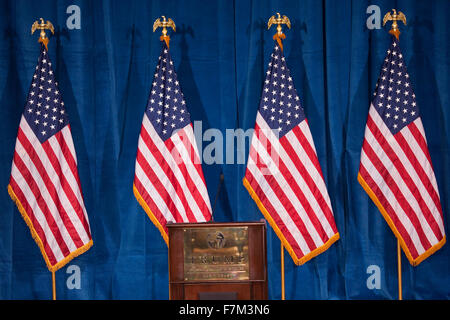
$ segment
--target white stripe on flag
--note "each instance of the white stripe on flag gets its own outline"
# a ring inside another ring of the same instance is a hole
[[[40,194],[44,200],[53,218],[54,219],[63,239],[67,246],[70,251],[76,250],[77,248],[72,238],[68,232],[66,227],[52,198],[47,188],[47,185],[42,178],[30,157],[23,147],[18,139],[16,142],[16,151],[19,156],[22,160],[28,170],[31,174],[35,182]],[[17,167],[14,161],[11,172],[15,176],[16,171],[20,171]],[[31,198],[36,201],[34,194],[29,194],[29,197],[27,199],[29,203]]]
[[[81,208],[86,221],[88,221],[88,217],[79,185],[64,155],[60,145],[55,136],[53,136],[47,140],[49,144],[60,164],[64,176],[75,196],[77,201]],[[79,217],[77,215],[77,220],[73,221],[80,225],[84,232],[80,236],[84,244],[90,241],[89,237]],[[69,130],[67,126],[60,131],[63,132]]]
[[[273,133],[273,132],[261,116],[258,113],[257,121],[258,125],[263,129],[266,137],[272,145],[277,145],[278,154],[280,158],[284,163],[295,180],[290,183],[296,184],[304,194],[307,201],[310,205],[326,233],[329,238],[333,236],[334,232],[316,198],[308,185],[283,147],[280,143],[278,139]],[[322,195],[324,199],[328,198],[328,192]],[[321,239],[319,245],[315,242],[317,247],[324,243]],[[322,180],[321,176],[319,180],[314,180],[315,184]],[[311,220],[306,215],[307,221]],[[317,232],[313,225],[314,232]],[[305,217],[301,219],[305,222]],[[284,183],[288,184],[284,179]],[[311,228],[307,227],[308,231]],[[316,236],[320,239],[320,236]]]
[[[197,204],[191,192],[187,186],[186,181],[171,152],[167,148],[165,144],[161,139],[146,115],[144,115],[143,123],[144,127],[161,154],[164,158],[174,174],[174,175],[182,189],[182,191],[187,200],[192,212],[201,211]],[[199,222],[206,221],[203,217]]]
[[[392,191],[389,186],[374,166],[371,161],[363,150],[361,152],[361,163],[368,173],[374,182],[378,187],[388,203],[391,206],[392,210],[389,214],[394,214],[402,225],[404,229],[408,232],[412,240],[414,246],[419,255],[425,252],[415,228],[400,205]]]
[[[401,132],[406,140],[407,140],[410,146],[411,150],[414,150],[414,154],[427,176],[438,198],[440,199],[439,191],[438,188],[437,183],[433,169],[427,157],[424,153],[422,149],[419,145],[408,126],[401,130]],[[414,123],[419,130],[419,131],[426,142],[426,138],[424,134],[423,129],[422,123],[419,118],[414,121]],[[444,235],[443,229],[441,231]],[[439,220],[443,220],[440,217]]]
[[[248,164],[247,168],[254,177],[261,189],[264,194],[266,200],[271,203],[272,207],[279,209],[277,212],[278,215],[297,244],[300,248],[304,256],[311,251],[308,246],[303,236],[297,226],[294,222],[289,214],[275,193],[270,185],[267,181],[265,175],[261,173],[253,159],[250,156],[248,159]]]
[[[296,211],[292,214],[297,214],[302,221],[308,233],[311,237],[316,247],[322,246],[323,242],[318,233],[307,214],[305,209],[300,201],[294,192],[291,188],[289,183],[285,179],[283,175],[277,166],[270,165],[272,166],[267,166],[269,169],[273,177],[281,187],[280,192],[284,193],[278,197],[285,197],[291,202],[293,207]],[[265,149],[260,146],[258,150],[260,150],[259,155],[265,165],[273,161],[267,153]]]
[[[182,202],[179,197],[171,182],[153,155],[148,148],[141,135],[139,141],[138,148],[147,162],[154,172],[157,178],[165,189],[175,205],[176,209],[182,217],[184,221],[187,221],[187,217],[185,209]],[[147,183],[142,185],[147,189]],[[174,222],[175,220],[174,218],[170,221]],[[154,193],[147,192],[151,195]],[[155,188],[153,184],[152,183],[152,187]],[[143,182],[141,178],[141,182]]]
[[[433,217],[436,222],[442,221],[440,213],[433,200],[423,184],[416,170],[408,157],[404,153],[402,149],[381,118],[374,108],[371,108],[370,115],[380,131],[381,132],[400,161],[418,189],[421,197],[432,214]],[[421,166],[429,163],[421,148],[417,144],[417,149],[413,149],[416,157],[425,158],[426,162],[421,164]],[[425,224],[430,227],[423,214],[421,214],[417,215],[422,226]],[[424,172],[428,172],[428,176],[434,187],[433,180],[436,184],[435,176],[432,170]],[[427,237],[432,244],[439,242],[439,241],[434,234],[430,228],[430,230],[433,234],[433,238]],[[405,138],[410,132],[409,128],[405,127],[399,133],[403,134],[407,131]],[[414,198],[415,202],[415,197],[411,194],[407,196],[405,192],[402,191],[406,199]],[[445,234],[442,223],[438,223],[441,233]],[[396,181],[403,181],[399,173],[395,170],[398,174]],[[384,154],[384,152],[379,146],[378,151],[383,153],[376,154]],[[403,187],[406,185],[402,182],[398,187]],[[411,135],[412,141],[416,139]],[[372,139],[375,140],[377,139],[371,135]],[[414,212],[421,212],[421,208],[420,210]],[[411,140],[407,140],[409,144]],[[419,207],[421,206],[416,202]],[[387,156],[382,158],[388,158]],[[376,141],[378,146],[378,141]]]
[[[309,157],[306,151],[303,146],[295,135],[292,130],[285,135],[285,136],[288,141],[292,147],[300,161],[304,166],[308,174],[312,178],[329,208],[332,209],[331,203],[326,186],[324,180],[321,175],[312,161]],[[307,122],[304,121],[298,125],[306,138],[306,133],[310,130],[307,126]],[[309,144],[315,152],[314,144],[311,144],[312,140],[311,142],[307,137]]]
[[[41,144],[24,118],[23,117],[20,126],[20,127],[28,140],[33,147],[48,175],[56,189],[59,198],[69,218],[76,230],[81,240],[84,244],[89,242],[90,239],[84,227],[76,213],[76,209],[69,200],[62,186],[60,179]],[[73,192],[77,197],[76,201],[78,201],[79,205],[85,210],[80,191],[77,182],[68,166],[67,166],[63,173]],[[61,168],[64,168],[61,163]],[[49,139],[55,138],[53,137]]]
[[[147,192],[152,198],[152,199],[166,220],[166,221],[170,221],[175,222],[175,219],[162,198],[158,191],[152,183],[148,178],[143,170],[136,160],[135,168],[135,172],[136,176],[145,188]]]
[[[423,214],[422,209],[416,199],[407,186],[403,178],[377,141],[370,130],[368,130],[365,135],[366,140],[380,160],[384,168],[389,171],[389,173],[392,178],[396,183],[400,191],[404,198],[406,203],[408,203],[412,210],[409,214],[416,216],[422,229],[427,238],[430,243],[436,243],[438,242],[433,232],[425,219]],[[413,224],[409,217],[407,217],[411,222]],[[400,160],[403,162],[403,159]]]
[[[72,137],[71,132],[70,126],[65,126],[61,132],[61,133],[64,138],[65,142],[68,147],[73,158],[75,162],[75,164],[78,164],[74,145]]]
[[[47,222],[44,214],[37,203],[36,199],[28,184],[19,170],[12,170],[11,175],[24,195],[29,205],[33,212],[33,214],[40,226],[43,231],[48,245],[50,249],[53,253],[57,262],[61,261],[65,258]]]
[[[193,159],[195,159],[194,155],[190,155],[191,151],[186,149],[186,146],[182,143],[179,132],[178,134],[172,136],[172,140],[178,151],[182,154],[181,150],[181,146],[182,147],[187,158],[185,162],[188,169],[188,172],[197,189],[211,212],[211,207],[207,190],[206,185],[203,181],[196,168],[194,164]],[[188,143],[194,150],[196,158],[199,158],[198,152],[194,135],[193,130],[191,125],[186,125],[182,130],[184,134],[188,139]]]

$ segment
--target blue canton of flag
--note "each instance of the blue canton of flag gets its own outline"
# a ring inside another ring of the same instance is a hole
[[[40,54],[31,85],[25,109],[24,116],[40,142],[42,143],[59,131],[69,123],[62,99],[55,78],[51,63],[47,56],[47,52],[42,44]]]
[[[419,117],[419,112],[411,85],[402,54],[399,49],[398,40],[394,38],[385,58],[382,68],[381,74],[378,80],[374,94],[373,104],[376,109],[386,124],[393,134],[397,133],[404,127]]]
[[[305,115],[300,103],[300,100],[294,85],[282,51],[276,43],[269,63],[260,104],[259,111],[270,127],[274,130],[279,130],[279,136],[280,138],[305,119]]]
[[[169,51],[166,45],[163,45],[154,77],[146,111],[147,116],[162,139],[166,140],[171,137],[174,131],[181,129],[190,123],[190,118],[182,92],[180,88]]]

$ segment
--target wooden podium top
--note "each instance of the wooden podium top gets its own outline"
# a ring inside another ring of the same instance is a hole
[[[242,226],[262,225],[266,225],[266,220],[262,219],[259,221],[237,222],[214,222],[214,221],[195,223],[174,223],[168,222],[167,225],[168,228],[180,228],[201,227],[221,227]]]

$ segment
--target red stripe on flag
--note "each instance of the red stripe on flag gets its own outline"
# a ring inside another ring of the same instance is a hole
[[[191,142],[187,134],[187,130],[193,130],[192,128],[194,127],[190,123],[189,127],[178,131],[177,134],[184,145],[190,156],[190,159],[197,171],[202,180],[202,181],[206,186],[206,182],[203,175],[203,171],[202,169],[201,162],[197,153],[197,149],[195,145],[191,143]],[[195,143],[195,137],[191,136],[194,140],[193,142]]]
[[[292,133],[294,133],[297,138],[304,149],[307,155],[321,176],[324,181],[324,179],[323,174],[320,165],[318,161],[317,155],[315,151],[310,144],[308,140],[304,135],[300,127],[301,126],[297,126],[292,129]]]
[[[426,219],[427,223],[431,228],[437,239],[441,239],[442,235],[430,211],[415,183],[407,171],[404,167],[401,160],[396,153],[391,147],[387,141],[382,133],[376,125],[370,115],[369,116],[367,122],[367,126],[374,136],[382,148],[386,155],[390,160],[393,164],[399,173],[404,183],[408,188],[416,200],[420,208],[423,213],[422,216]],[[414,217],[414,226],[417,228],[420,224],[417,215],[421,215],[421,212],[415,212]],[[426,250],[429,248],[424,246]]]
[[[205,208],[208,213],[209,209],[204,197],[200,192],[192,179],[191,174],[191,170],[188,169],[185,161],[192,161],[192,157],[194,153],[191,148],[191,145],[188,141],[190,151],[188,149],[184,149],[186,153],[191,152],[189,154],[190,158],[184,160],[183,157],[177,149],[172,139],[169,139],[164,142],[170,154],[174,156],[174,160],[177,159],[182,161],[176,161],[177,166],[179,169],[185,181],[185,184],[187,188],[187,192],[190,192],[198,207],[205,217],[206,220],[210,220],[204,215]],[[198,175],[202,178],[199,182],[204,184],[203,174],[201,170],[193,169],[198,172]],[[182,147],[186,148],[185,145],[186,141],[183,141],[187,138],[181,138],[183,145]],[[159,159],[166,165],[168,166],[167,161],[163,158]],[[196,221],[197,219],[193,217],[194,220],[189,221]]]
[[[425,173],[424,169],[415,154],[412,150],[410,146],[401,132],[399,132],[394,136],[407,157],[409,158],[412,165],[422,183],[427,191],[430,197],[433,201],[436,207],[442,216],[442,210],[440,200],[438,195],[431,181],[429,176]]]
[[[187,130],[192,130],[192,124],[190,124],[189,128],[186,128],[177,132],[177,134],[183,143],[185,148],[190,156],[190,161],[196,169],[197,173],[201,180],[201,184],[205,187],[205,192],[207,193],[206,184],[200,160],[198,155],[197,150],[194,144],[192,144],[187,135]],[[208,195],[202,195],[199,189],[195,188],[197,192],[198,192],[203,204],[201,204],[203,207],[200,206],[200,203],[197,202],[206,221],[209,221],[211,218],[211,211],[209,203],[206,199],[210,200]],[[192,135],[191,138],[195,139]],[[193,141],[195,144],[195,140]]]
[[[287,138],[285,136],[280,139],[281,144],[299,172],[305,181],[307,185],[316,199],[334,233],[336,233],[337,229],[332,211],[331,210],[319,189],[318,189],[317,185],[308,172]],[[318,159],[316,156],[315,158],[318,164]],[[323,177],[322,172],[318,173]]]
[[[58,211],[59,217],[67,230],[72,240],[77,248],[81,247],[84,244],[79,235],[76,229],[72,223],[60,200],[60,195],[58,194],[57,187],[55,187],[45,167],[42,163],[36,151],[25,135],[21,128],[19,127],[17,138],[20,142],[28,154],[31,160],[33,158],[33,164],[37,170],[43,181]],[[66,253],[63,254],[66,256]]]
[[[54,137],[59,144],[60,147],[68,165],[76,181],[77,181],[78,187],[81,191],[81,183],[79,177],[77,165],[75,159],[74,159],[65,139],[64,135],[62,134],[62,130],[57,132],[54,136]],[[69,130],[70,135],[71,137],[71,132],[69,124],[66,129]],[[81,196],[83,196],[82,194],[81,192]]]
[[[154,158],[159,165],[161,169],[167,177],[170,182],[175,190],[184,208],[189,221],[193,222],[196,221],[195,217],[184,194],[183,189],[175,174],[170,166],[167,161],[161,153],[151,137],[144,126],[142,126],[141,133],[142,142],[143,141]],[[182,217],[178,215],[177,222],[183,222]]]
[[[432,163],[428,148],[427,143],[424,137],[415,123],[416,122],[413,122],[408,125],[408,127],[416,140],[418,144],[427,158],[430,165],[433,170],[433,168]]]
[[[392,221],[393,225],[401,237],[410,252],[413,259],[417,258],[419,255],[409,234],[403,225],[400,221],[395,212],[383,194],[379,187],[372,178],[361,162],[359,172],[366,183],[377,198],[380,203],[388,215],[389,219]]]
[[[168,234],[168,230],[166,226],[167,222],[167,221],[152,198],[149,194],[136,175],[135,174],[134,183],[134,184],[138,192],[149,208],[154,217],[158,222],[163,229],[166,235]]]
[[[61,250],[63,255],[66,256],[70,254],[70,251],[67,246],[64,239],[61,234],[56,222],[40,192],[39,188],[36,182],[27,167],[23,162],[19,155],[15,151],[14,158],[14,163],[22,175],[24,179],[33,194],[34,199],[39,207],[45,218],[49,227],[49,229],[52,233],[57,243]]]
[[[269,154],[273,161],[278,161],[278,167],[281,173],[290,186],[300,202],[304,208],[306,213],[315,229],[320,237],[324,244],[329,238],[324,229],[321,223],[317,217],[315,212],[310,203],[311,199],[307,198],[298,184],[296,180],[292,175],[290,171],[286,166],[284,162],[282,157],[274,152]],[[257,124],[255,127],[255,134],[259,140],[262,135],[264,140],[269,144],[271,144],[268,139],[260,129]],[[291,216],[296,224],[298,220],[302,220],[298,214]]]
[[[408,217],[412,224],[416,230],[420,241],[425,249],[428,249],[431,245],[427,238],[425,233],[422,228],[416,215],[403,194],[399,188],[396,181],[393,179],[388,170],[383,164],[371,147],[369,143],[365,140],[363,145],[363,149],[369,159],[382,177],[384,181],[389,188],[392,192],[396,200],[403,210]],[[399,183],[403,183],[400,180]]]
[[[182,217],[175,204],[172,198],[172,195],[169,194],[165,187],[159,179],[154,171],[147,161],[147,160],[138,148],[136,160],[144,171],[144,173],[154,186],[154,191],[159,193],[159,194],[165,203],[170,212],[173,216],[176,221],[183,221]]]
[[[273,175],[264,175],[265,179],[271,188],[276,194],[278,199],[286,211],[289,216],[300,231],[307,245],[312,252],[316,247],[315,243],[307,229],[304,223],[298,214],[296,209],[290,200],[285,193],[283,187],[281,187]],[[269,211],[270,215],[274,213],[273,211]],[[256,158],[252,158],[254,162]]]
[[[79,202],[75,192],[71,187],[65,176],[59,160],[55,154],[47,139],[42,145],[43,148],[48,158],[56,173],[60,180],[61,186],[65,193],[85,231],[88,237],[91,238],[89,224],[84,215],[82,206],[84,205]]]
[[[178,167],[185,181],[186,188],[186,192],[190,192],[199,209],[203,212],[203,208],[205,208],[206,204],[202,196],[193,181],[190,175],[190,172],[186,166],[184,160],[178,163],[177,164],[177,168]],[[167,148],[169,152],[177,158],[182,159],[181,155],[175,147],[174,142],[169,139],[165,141],[165,143]],[[194,215],[188,217],[190,222],[197,221]],[[164,164],[168,166],[167,162]],[[165,161],[162,158],[161,161]],[[177,180],[174,176],[174,180]],[[185,198],[185,195],[182,196]]]
[[[15,195],[26,213],[27,216],[31,223],[33,228],[37,235],[49,260],[52,266],[58,262],[52,251],[48,243],[47,239],[43,230],[36,218],[33,211],[28,202],[25,196],[20,188],[12,176],[10,178],[10,185]]]
[[[285,238],[298,258],[302,257],[305,255],[282,220],[279,216],[277,212],[271,204],[267,198],[265,192],[261,188],[258,182],[247,168],[246,172],[245,177],[256,194],[264,207],[270,215],[270,216],[275,223],[277,227]]]

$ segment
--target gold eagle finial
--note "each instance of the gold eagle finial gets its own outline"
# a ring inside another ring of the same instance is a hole
[[[283,50],[282,39],[285,39],[286,36],[283,34],[281,24],[286,24],[289,29],[291,28],[291,24],[289,18],[285,15],[281,16],[280,13],[276,12],[277,16],[276,18],[275,15],[271,16],[268,21],[268,30],[273,24],[277,24],[277,32],[273,37],[273,39],[277,41],[280,48]]]
[[[289,18],[285,15],[284,15],[281,17],[280,13],[276,12],[277,16],[276,18],[275,15],[271,16],[268,21],[268,28],[269,30],[272,25],[273,24],[277,24],[277,32],[280,36],[282,33],[282,29],[281,24],[286,24],[289,29],[291,28],[291,24]]]
[[[41,30],[40,33],[40,37],[38,41],[44,44],[47,50],[48,50],[47,46],[49,41],[46,35],[45,29],[46,30],[50,30],[53,35],[54,33],[54,28],[51,22],[47,20],[45,23],[43,18],[40,18],[40,23],[37,21],[34,22],[31,28],[31,34],[32,34],[37,30]]]
[[[391,28],[392,29],[388,32],[393,35],[399,40],[400,30],[399,32],[397,21],[402,21],[406,26],[406,17],[400,10],[397,15],[397,13],[396,9],[392,9],[393,13],[387,12],[384,17],[383,20],[383,26],[385,25],[387,21],[393,21]]]
[[[176,31],[176,27],[174,22],[171,18],[167,18],[167,20],[165,16],[162,16],[163,20],[161,21],[160,17],[156,19],[153,25],[153,32],[155,32],[158,27],[162,27],[163,28],[162,33],[163,37],[167,35],[167,27],[171,27],[174,31]]]
[[[156,19],[153,25],[153,32],[155,32],[158,27],[162,27],[162,35],[160,36],[160,40],[166,42],[168,48],[169,46],[170,37],[167,34],[167,27],[171,27],[174,31],[176,31],[176,27],[174,22],[171,18],[167,18],[167,20],[165,16],[162,16],[163,20],[161,21],[160,17]]]

